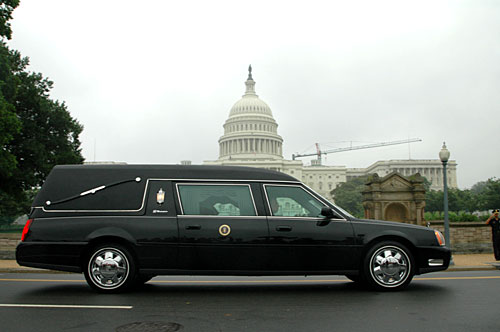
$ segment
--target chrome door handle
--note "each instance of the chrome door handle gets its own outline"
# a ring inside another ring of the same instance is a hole
[[[187,230],[199,230],[201,229],[201,225],[188,225],[184,228]]]
[[[281,231],[288,232],[292,230],[292,227],[290,226],[277,226],[276,229],[276,231]]]

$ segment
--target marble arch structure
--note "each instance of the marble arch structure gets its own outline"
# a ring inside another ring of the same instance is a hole
[[[425,193],[422,176],[418,173],[407,177],[396,172],[394,172],[384,177],[380,177],[375,173],[365,185],[365,189],[363,192],[363,205],[365,212],[365,218],[395,221],[423,225],[424,221]]]

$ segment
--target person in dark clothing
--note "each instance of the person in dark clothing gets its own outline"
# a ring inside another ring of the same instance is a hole
[[[497,261],[500,260],[500,227],[499,210],[497,209],[495,210],[494,210],[492,215],[487,219],[486,224],[490,225],[492,228],[492,237],[494,253],[495,258]]]

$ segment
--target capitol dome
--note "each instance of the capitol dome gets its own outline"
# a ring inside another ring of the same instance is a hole
[[[251,65],[249,68],[249,77],[245,83],[246,87],[246,91],[240,100],[235,103],[231,109],[229,117],[251,113],[254,113],[262,115],[266,115],[272,117],[272,113],[270,108],[265,102],[261,100],[255,92],[255,82],[252,77],[251,70]]]
[[[224,134],[219,140],[220,151],[219,160],[228,159],[254,160],[261,159],[283,159],[282,152],[282,147],[283,139],[277,133],[277,129],[278,125],[274,119],[270,107],[263,101],[258,96],[255,92],[255,82],[252,77],[252,68],[250,65],[248,78],[245,83],[246,87],[245,93],[240,100],[235,103],[230,111],[229,116],[224,125]]]
[[[272,117],[272,113],[270,108],[265,102],[260,99],[255,95],[253,98],[245,94],[242,99],[235,103],[231,109],[230,113],[230,117],[235,116],[240,114],[255,113]]]

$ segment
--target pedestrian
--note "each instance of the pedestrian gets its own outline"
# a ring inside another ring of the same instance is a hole
[[[495,209],[492,215],[487,219],[486,224],[490,225],[492,228],[492,238],[494,253],[495,258],[497,261],[500,260],[500,228],[499,209]]]

